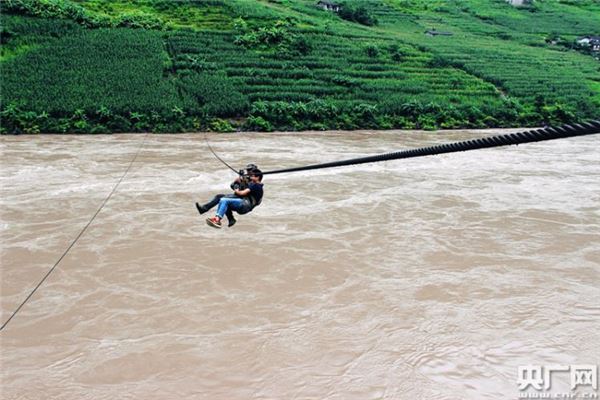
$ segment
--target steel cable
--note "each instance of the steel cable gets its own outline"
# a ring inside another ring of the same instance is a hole
[[[136,160],[142,149],[148,135],[146,134],[135,155],[125,171],[106,198],[104,200],[88,222],[58,259],[53,266],[38,283],[29,294],[15,310],[8,319],[4,322],[0,328],[2,332],[7,325],[18,313],[56,268],[86,231],[116,191],[117,188],[122,182]]]
[[[434,155],[488,148],[558,139],[595,134],[600,133],[600,120],[594,120],[580,124],[564,125],[560,127],[550,127],[514,133],[481,138],[432,146],[375,155],[331,162],[275,170],[263,172],[263,174],[275,174],[296,172],[377,162]]]

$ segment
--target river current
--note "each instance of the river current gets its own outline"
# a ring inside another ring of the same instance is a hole
[[[148,135],[135,164],[91,225],[0,335],[1,399],[361,399],[517,399],[517,368],[524,365],[600,364],[600,136],[593,136],[444,155],[265,177],[265,200],[253,213],[239,217],[236,227],[218,230],[208,227],[193,205],[228,190],[234,175],[211,155],[201,134]],[[1,322],[5,322],[76,238],[125,171],[144,140],[144,135],[54,136],[1,136],[0,206]],[[483,136],[489,131],[405,132],[324,132],[209,135],[210,142],[221,157],[238,168],[252,161],[265,170],[348,158]]]

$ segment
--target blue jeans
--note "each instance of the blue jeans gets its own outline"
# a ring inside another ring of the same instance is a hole
[[[244,200],[240,198],[222,197],[219,201],[217,210],[216,214],[219,218],[223,218],[223,217],[227,212],[229,210],[237,211],[241,211],[244,205]]]

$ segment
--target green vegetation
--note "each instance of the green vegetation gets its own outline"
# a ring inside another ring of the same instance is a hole
[[[369,26],[377,25],[377,19],[370,13],[366,7],[361,5],[356,7],[351,4],[343,4],[339,12],[339,16],[344,19],[353,22]]]
[[[596,1],[538,0],[528,7],[515,9],[503,0],[418,1],[414,0],[346,0],[340,14],[317,8],[314,0],[0,0],[2,14],[0,31],[2,76],[0,113],[2,133],[67,132],[86,133],[145,131],[242,130],[310,129],[503,127],[579,121],[600,116],[600,69],[596,53],[578,51],[574,43],[576,37],[600,33],[600,6]],[[427,30],[453,35],[425,35]]]

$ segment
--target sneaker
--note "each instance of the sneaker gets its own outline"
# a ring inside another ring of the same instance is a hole
[[[228,227],[231,227],[235,225],[237,221],[236,219],[232,217],[228,217]]]
[[[217,217],[213,217],[211,218],[207,218],[206,221],[209,226],[220,229],[222,226],[220,221]]]
[[[207,209],[203,206],[196,202],[195,204],[197,209],[200,214],[202,214],[208,211],[208,209]]]

